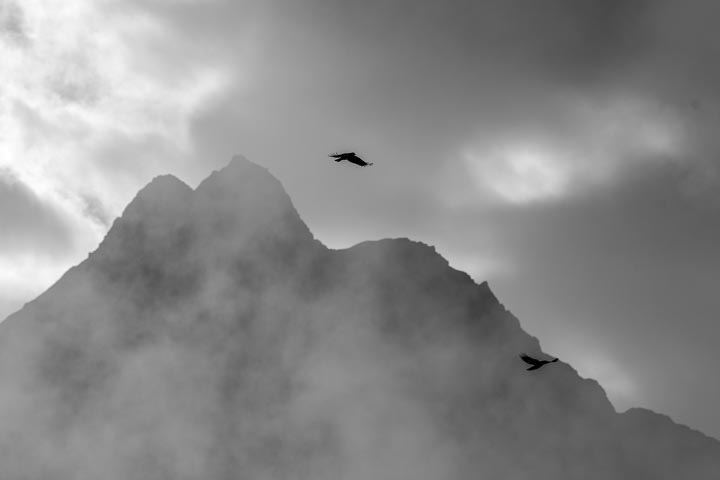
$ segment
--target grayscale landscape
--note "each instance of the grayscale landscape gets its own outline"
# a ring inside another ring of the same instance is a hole
[[[266,169],[238,156],[193,189],[171,174],[156,177],[129,203],[96,250],[62,276],[58,282],[0,324],[0,477],[10,480],[244,479],[351,480],[380,479],[434,480],[441,479],[716,479],[720,468],[720,442],[647,409],[635,408],[618,414],[595,379],[584,379],[563,359],[528,372],[519,352],[548,359],[540,344],[502,304],[486,282],[479,283],[452,267],[431,245],[405,238],[366,241],[345,249],[329,249],[313,236],[281,185]]]
[[[720,428],[720,293],[720,0],[0,0],[0,480],[719,480]]]

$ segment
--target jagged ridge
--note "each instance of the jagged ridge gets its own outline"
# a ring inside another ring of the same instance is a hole
[[[653,478],[714,478],[720,457],[717,442],[648,412],[616,414],[597,381],[581,379],[573,368],[561,362],[530,375],[516,357],[519,351],[541,352],[538,341],[526,334],[485,283],[478,285],[465,273],[452,269],[433,247],[404,238],[365,242],[344,250],[329,250],[314,238],[278,181],[264,169],[239,158],[192,189],[172,176],[158,177],[136,195],[95,252],[0,327],[0,426],[6,434],[0,441],[3,479],[151,478],[421,478]]]

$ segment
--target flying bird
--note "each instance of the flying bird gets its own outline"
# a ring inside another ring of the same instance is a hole
[[[339,154],[335,153],[328,156],[335,158],[335,162],[339,162],[344,160],[362,167],[373,165],[373,163],[369,163],[365,161],[356,155],[355,152],[348,152]]]
[[[549,361],[547,360],[539,360],[529,356],[524,353],[520,355],[521,359],[528,364],[532,366],[525,370],[531,371],[532,370],[536,370],[547,364],[552,363],[558,361],[558,358]]]

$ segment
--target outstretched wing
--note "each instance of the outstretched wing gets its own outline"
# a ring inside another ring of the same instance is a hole
[[[373,164],[365,161],[361,158],[357,156],[354,152],[346,152],[341,154],[335,153],[328,156],[334,158],[335,158],[335,161],[341,161],[346,160],[349,162],[359,166],[368,166]]]
[[[347,156],[347,160],[352,163],[361,166],[367,166],[372,164],[365,161],[361,158],[354,154]]]
[[[532,365],[533,366],[538,366],[540,365],[540,361],[531,357],[524,353],[523,353],[519,355],[522,360],[528,364]]]

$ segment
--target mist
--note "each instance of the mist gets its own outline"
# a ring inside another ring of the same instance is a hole
[[[517,353],[524,351],[547,359],[537,340],[523,331],[519,321],[499,302],[488,286],[453,268],[429,245],[406,239],[383,239],[332,251],[317,240],[299,216],[280,183],[264,169],[239,157],[192,189],[173,176],[160,176],[142,189],[115,222],[99,247],[51,288],[0,325],[0,455],[3,479],[54,479],[334,479],[589,478],[714,478],[720,443],[649,411],[617,414],[597,381],[582,378],[563,360],[536,372],[527,372]]]

